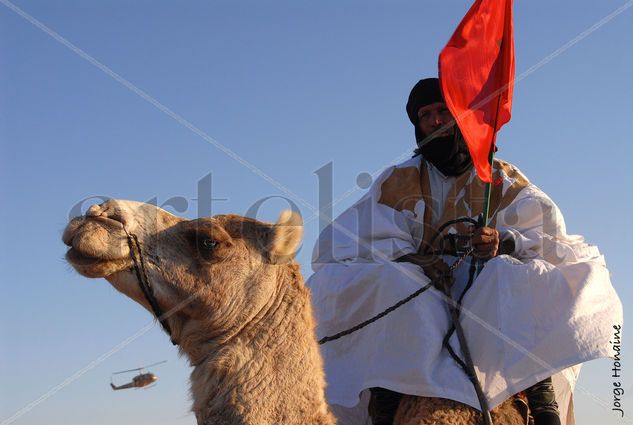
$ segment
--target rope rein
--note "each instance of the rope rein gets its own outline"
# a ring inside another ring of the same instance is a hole
[[[457,259],[449,268],[448,272],[442,274],[436,279],[431,281],[423,287],[417,290],[408,296],[389,307],[371,318],[356,325],[348,329],[330,336],[326,336],[318,341],[319,346],[355,332],[365,327],[387,315],[415,298],[427,290],[436,283],[440,282],[457,268],[472,252],[472,247],[463,254],[457,258]]]

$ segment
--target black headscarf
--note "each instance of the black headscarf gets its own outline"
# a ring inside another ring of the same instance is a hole
[[[472,166],[472,161],[467,147],[458,126],[454,125],[454,134],[443,137],[437,137],[426,141],[428,135],[423,134],[418,125],[419,121],[417,113],[420,108],[438,102],[444,102],[438,78],[428,78],[419,81],[411,90],[406,107],[407,114],[415,129],[416,143],[418,147],[415,151],[415,155],[422,154],[425,160],[429,161],[445,175],[450,176],[460,175]]]

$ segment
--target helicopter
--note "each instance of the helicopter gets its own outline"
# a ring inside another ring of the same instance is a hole
[[[119,390],[133,388],[140,388],[149,386],[157,381],[158,377],[154,374],[149,371],[143,372],[146,368],[160,364],[165,363],[167,360],[159,362],[153,364],[142,367],[137,368],[113,373],[111,377],[111,381],[110,385],[113,390]],[[112,377],[113,375],[126,373],[139,371],[139,374],[133,377],[131,382],[118,386],[112,382]]]

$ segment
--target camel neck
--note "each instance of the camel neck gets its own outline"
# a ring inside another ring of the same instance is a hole
[[[304,287],[296,266],[280,266],[277,276],[279,281],[277,290],[270,300],[240,332],[228,341],[224,341],[221,347],[208,355],[203,362],[194,369],[191,377],[195,411],[200,423],[254,424],[267,423],[301,424],[305,423],[326,424],[333,423],[324,396],[325,382],[319,350],[314,332],[314,324],[308,290]]]

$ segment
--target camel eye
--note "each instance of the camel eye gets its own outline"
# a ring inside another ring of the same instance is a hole
[[[202,245],[205,249],[209,249],[210,250],[216,247],[217,243],[217,241],[210,239],[207,238],[202,241]]]

